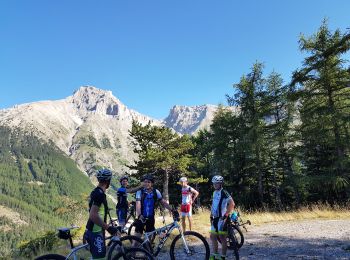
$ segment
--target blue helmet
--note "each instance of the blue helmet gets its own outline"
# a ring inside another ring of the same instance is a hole
[[[103,181],[107,181],[111,180],[112,176],[112,171],[108,169],[104,168],[105,169],[101,169],[97,171],[96,176],[99,182]]]

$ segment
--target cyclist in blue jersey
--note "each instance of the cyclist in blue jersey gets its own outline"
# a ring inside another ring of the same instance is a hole
[[[118,230],[116,227],[106,224],[108,211],[108,206],[105,192],[109,187],[112,176],[112,172],[108,169],[100,169],[96,174],[98,182],[98,186],[92,191],[90,195],[89,208],[89,218],[86,225],[86,230],[84,234],[84,240],[88,242],[90,247],[90,251],[93,259],[104,259],[106,254],[105,235],[105,230],[107,230],[110,234],[114,235]]]
[[[226,241],[227,233],[227,219],[229,215],[233,210],[235,205],[233,199],[227,191],[223,189],[223,184],[224,180],[222,176],[217,175],[212,178],[212,182],[215,190],[213,193],[212,201],[211,214],[210,218],[211,222],[210,236],[212,248],[212,254],[209,259],[212,260],[225,260],[227,251],[227,244],[224,242],[221,243],[222,247],[222,253],[220,256],[218,253],[218,244],[217,237],[218,235],[221,241]]]
[[[129,179],[128,176],[121,176],[120,181],[121,187],[117,190],[117,194],[118,202],[116,206],[116,211],[118,219],[118,222],[120,226],[124,227],[126,223],[127,214],[129,206],[128,197],[128,193],[133,193],[141,189],[142,188],[142,184],[134,188],[127,188]]]
[[[142,177],[143,184],[143,188],[136,193],[136,213],[138,218],[135,222],[135,235],[141,237],[141,236],[146,226],[146,232],[149,232],[155,230],[155,207],[157,202],[159,202],[172,213],[173,213],[171,208],[165,199],[164,200],[159,190],[153,188],[154,181],[154,177],[149,174]]]

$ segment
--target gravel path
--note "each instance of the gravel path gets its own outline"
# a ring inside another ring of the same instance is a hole
[[[302,221],[276,223],[272,223],[259,226],[250,226],[247,233],[245,233],[246,242],[240,251],[241,259],[331,259],[350,259],[350,220],[306,220]]]
[[[244,260],[249,259],[258,260],[302,259],[350,259],[350,220],[304,220],[306,221],[283,222],[266,224],[259,226],[248,226],[248,232],[244,233],[245,237],[245,242],[243,246],[240,250],[240,259]],[[169,258],[167,253],[163,253],[157,258],[162,260]],[[233,255],[230,250],[228,254],[228,259],[233,259]],[[194,257],[190,260],[203,260],[202,258]]]

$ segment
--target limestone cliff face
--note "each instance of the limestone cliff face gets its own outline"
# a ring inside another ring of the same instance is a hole
[[[121,173],[127,169],[125,165],[133,162],[136,157],[132,150],[130,143],[129,131],[132,125],[132,121],[136,120],[142,124],[165,125],[181,134],[194,134],[200,129],[209,128],[218,106],[206,105],[189,107],[185,106],[175,106],[171,109],[168,117],[162,121],[154,119],[130,109],[110,92],[90,86],[82,86],[73,95],[61,100],[51,101],[43,101],[19,105],[12,108],[0,110],[0,124],[19,129],[28,133],[32,133],[47,141],[51,140],[64,152],[76,161],[79,167],[88,174],[98,166],[109,167],[116,171]]]

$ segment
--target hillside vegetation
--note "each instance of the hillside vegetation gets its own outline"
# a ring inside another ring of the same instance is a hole
[[[61,152],[52,144],[47,144],[35,137],[0,126],[0,205],[2,214],[0,214],[0,258],[11,254],[21,244],[59,226],[71,224],[76,219],[85,216],[86,199],[92,188],[90,180],[77,167],[75,163]]]

